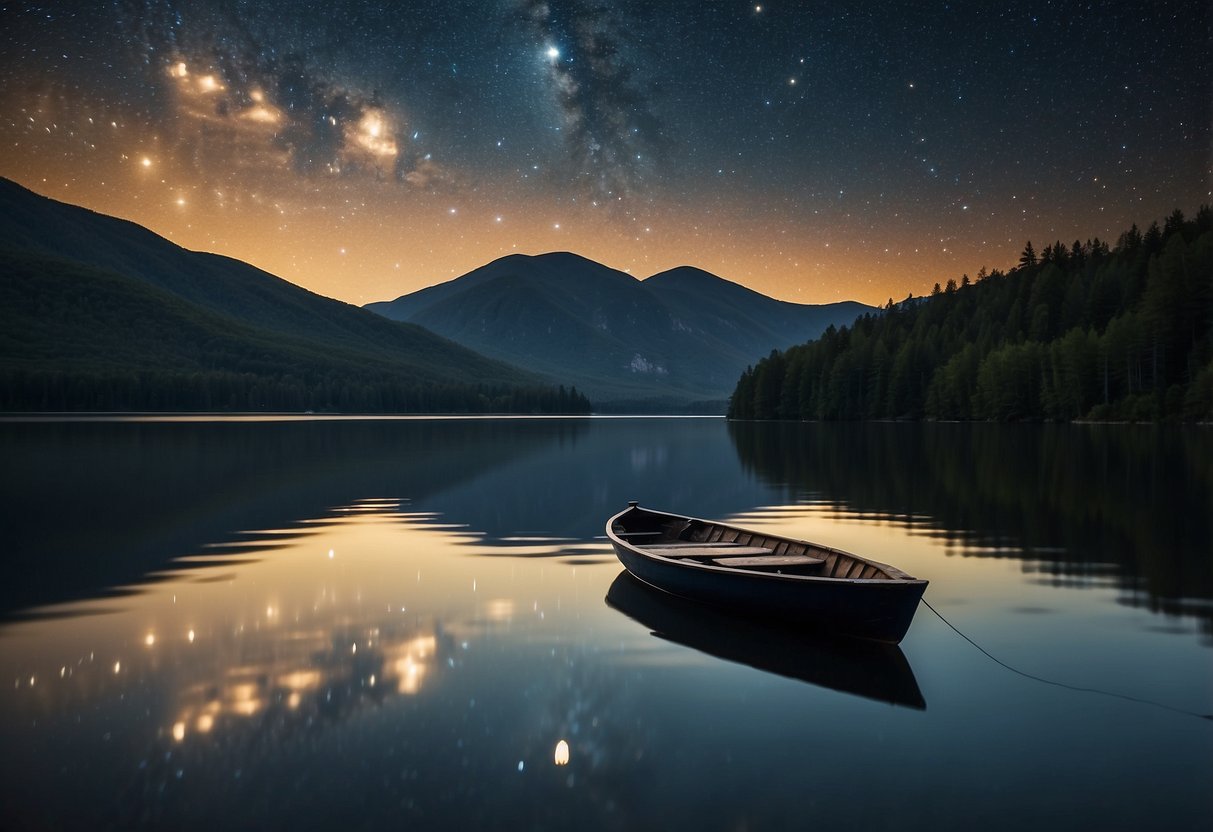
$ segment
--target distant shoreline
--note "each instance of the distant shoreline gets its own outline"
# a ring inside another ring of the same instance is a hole
[[[1045,420],[982,420],[946,419],[882,419],[834,420],[816,419],[812,420],[794,419],[749,419],[727,418],[732,423],[807,424],[900,424],[1023,425],[1041,426],[1046,425],[1091,425],[1146,426],[1177,425],[1213,426],[1213,421],[1197,421],[1155,420],[1151,421],[1078,419],[1067,421]]]
[[[931,419],[805,420],[771,419],[729,419],[723,414],[634,413],[548,414],[518,414],[416,413],[412,414],[261,412],[221,413],[213,412],[0,412],[0,424],[35,423],[63,423],[76,422],[111,423],[294,422],[416,421],[565,420],[680,419],[723,420],[733,423],[762,424],[842,424],[844,420],[856,424],[946,424],[969,425],[1067,425],[1149,427],[1174,425],[1204,427],[1213,427],[1213,421],[1178,422],[1114,420],[1104,421],[1085,419],[1066,422],[1052,421],[943,420]]]
[[[168,412],[69,412],[24,413],[9,412],[0,414],[0,423],[43,422],[208,422],[212,421],[253,422],[358,421],[426,421],[449,420],[533,420],[608,419],[725,419],[724,414],[510,414],[422,413],[414,414],[339,413],[324,413],[312,414],[293,412],[260,413]]]

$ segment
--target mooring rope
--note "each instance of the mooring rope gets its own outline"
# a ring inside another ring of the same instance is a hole
[[[1018,675],[1038,682],[1074,691],[1093,693],[1136,703],[1149,705],[1180,714],[1206,720],[1213,721],[1213,714],[1202,714],[1151,700],[1100,689],[1073,685],[1041,677],[1018,669],[997,658],[950,622],[923,597],[920,601],[953,631],[995,663]]]

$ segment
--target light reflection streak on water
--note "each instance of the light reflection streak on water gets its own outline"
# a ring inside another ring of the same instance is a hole
[[[22,669],[14,689],[27,690],[37,701],[24,702],[49,717],[151,685],[163,689],[170,705],[158,722],[157,734],[178,744],[245,730],[241,725],[274,724],[286,715],[300,725],[334,713],[381,706],[393,696],[416,696],[455,664],[454,651],[466,652],[495,627],[543,626],[549,612],[561,610],[561,596],[577,578],[575,567],[553,572],[538,566],[539,585],[519,580],[510,559],[454,556],[483,547],[481,535],[466,532],[460,524],[441,523],[439,512],[399,512],[400,500],[372,500],[333,511],[329,517],[305,519],[308,534],[245,531],[248,550],[232,558],[216,554],[184,556],[177,561],[200,566],[165,572],[135,595],[99,602],[108,615],[79,618],[71,614],[85,605],[63,605],[55,610],[58,617],[9,625],[15,647],[3,657]],[[534,546],[516,541],[509,551],[542,559],[560,554],[563,539],[534,537]],[[82,656],[112,657],[104,675]],[[64,651],[72,651],[73,661],[63,662]],[[57,686],[40,683],[48,674]],[[490,593],[466,591],[478,585]],[[49,660],[55,673],[42,670]]]

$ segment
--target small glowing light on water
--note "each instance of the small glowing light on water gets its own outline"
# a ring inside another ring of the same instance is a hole
[[[335,557],[335,551],[331,548],[328,552],[328,558],[330,559],[334,559]]]
[[[554,763],[558,766],[563,766],[568,764],[570,759],[570,748],[568,742],[562,739],[556,745],[554,753]]]
[[[187,637],[189,642],[192,643],[195,641],[195,632],[192,628],[188,632]]]
[[[64,678],[66,674],[67,669],[66,666],[62,666],[64,667],[61,667],[60,676],[62,678]]]
[[[376,676],[377,675],[373,674],[369,677],[369,686],[374,687],[376,683]]]
[[[145,637],[144,642],[146,646],[154,646],[156,638],[154,633],[148,633]]]
[[[36,677],[31,675],[29,679],[29,684],[31,687],[35,685],[36,681]]]
[[[356,655],[357,651],[357,645],[356,643],[352,643],[351,648],[351,653]]]
[[[297,671],[281,676],[278,681],[280,685],[295,690],[303,690],[316,687],[321,683],[322,679],[320,672],[313,670]]]
[[[300,693],[296,691],[291,693],[288,697],[287,703],[289,708],[294,709],[298,708],[301,701],[301,697]]]
[[[213,716],[209,714],[203,714],[198,717],[196,724],[197,730],[202,733],[207,733],[213,728],[214,722]]]
[[[520,772],[524,771],[524,761],[520,760],[517,765],[517,770]]]
[[[181,741],[185,738],[186,727],[184,722],[179,721],[174,724],[172,728],[172,732],[173,736],[176,741]]]
[[[121,665],[120,661],[116,661],[113,666],[113,673],[116,674],[120,673]]]
[[[273,617],[274,613],[274,610],[272,606],[267,606],[266,611],[266,617],[269,618]]]
[[[229,691],[229,701],[228,706],[232,712],[246,716],[251,716],[258,711],[261,703],[257,696],[258,688],[255,683],[240,683],[232,686]]]

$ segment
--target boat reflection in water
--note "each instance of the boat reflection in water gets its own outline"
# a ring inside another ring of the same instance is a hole
[[[743,618],[651,588],[624,571],[612,583],[605,598],[608,605],[653,631],[657,637],[698,650],[709,655],[833,690],[923,711],[927,706],[903,651],[896,645],[829,635],[769,622]]]

